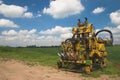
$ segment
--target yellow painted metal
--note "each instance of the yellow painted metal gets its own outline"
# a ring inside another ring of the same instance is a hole
[[[96,38],[94,29],[93,24],[90,23],[89,25],[87,21],[86,20],[84,24],[81,24],[79,20],[78,24],[78,27],[73,27],[72,31],[73,35],[73,37],[62,42],[61,45],[62,50],[65,58],[66,59],[60,61],[67,62],[73,62],[79,64],[85,64],[88,66],[85,69],[89,74],[90,70],[90,66],[89,68],[90,65],[95,65],[93,64],[97,62],[102,63],[99,65],[103,66],[107,66],[107,54],[105,46],[105,44],[110,44],[110,41],[109,40],[105,40],[99,37],[97,37]],[[87,61],[88,59],[88,63]],[[89,66],[88,65],[89,63]]]

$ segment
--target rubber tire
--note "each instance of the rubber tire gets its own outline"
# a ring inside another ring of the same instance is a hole
[[[90,74],[91,73],[91,69],[90,66],[85,66],[85,69],[84,70],[86,74]]]
[[[62,62],[57,62],[58,68],[58,69],[62,68]]]

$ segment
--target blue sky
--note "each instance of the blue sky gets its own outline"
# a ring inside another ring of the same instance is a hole
[[[115,44],[118,43],[120,43],[119,41],[120,37],[120,11],[120,4],[119,6],[120,0],[0,0],[0,36],[1,42],[0,40],[0,45],[19,46],[34,45],[34,44],[38,46],[49,45],[59,45],[61,41],[69,37],[71,37],[71,30],[73,26],[77,26],[77,19],[80,18],[84,23],[84,17],[87,17],[89,22],[94,24],[94,26],[96,30],[105,29],[110,29],[113,33],[115,36]]]

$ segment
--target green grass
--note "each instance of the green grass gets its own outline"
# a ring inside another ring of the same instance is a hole
[[[44,65],[52,66],[56,65],[56,61],[60,59],[58,58],[57,54],[57,50],[59,49],[55,48],[18,48],[4,47],[0,47],[0,57],[3,58],[13,59],[25,61],[29,63],[38,63]]]
[[[115,46],[111,47],[107,47],[108,56],[108,60],[109,62],[108,66],[105,70],[104,69],[105,73],[109,74],[113,74],[117,73],[120,77],[120,46]]]
[[[115,63],[116,64],[120,64],[120,46],[114,46],[112,47],[107,47],[108,56],[108,60],[111,62]]]
[[[29,65],[38,64],[49,66],[53,66],[52,67],[56,65],[56,63],[59,59],[58,55],[57,57],[58,49],[57,47],[39,48],[18,48],[4,47],[0,47],[0,58],[7,59],[13,59],[27,62]],[[107,47],[108,57],[108,59],[109,63],[107,68],[103,68],[103,69],[92,72],[92,74],[91,75],[87,75],[83,73],[84,76],[90,76],[97,77],[101,75],[102,74],[118,74],[120,77],[120,46],[114,46],[112,47]]]

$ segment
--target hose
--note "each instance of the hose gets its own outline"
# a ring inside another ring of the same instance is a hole
[[[109,30],[103,29],[105,30],[101,30],[96,33],[95,36],[96,37],[99,33],[104,32],[108,32],[110,35],[110,44],[113,45],[113,35],[111,31]]]

